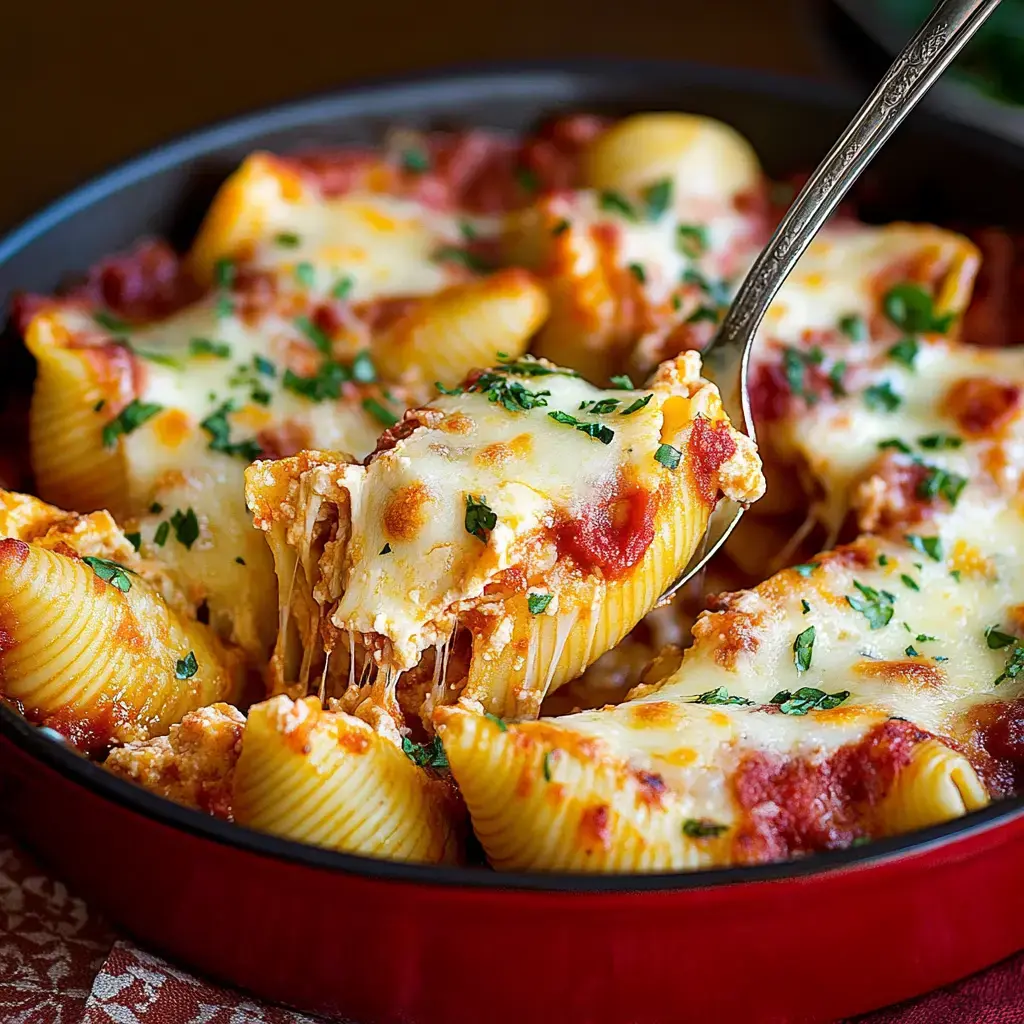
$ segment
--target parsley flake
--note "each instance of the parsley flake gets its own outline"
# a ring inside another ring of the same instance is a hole
[[[348,298],[354,286],[354,280],[350,275],[345,275],[337,281],[330,291],[331,297],[337,300],[343,301]]]
[[[820,567],[820,563],[813,562],[809,563],[799,564],[790,567],[803,578],[808,578],[812,574],[814,570]]]
[[[551,234],[554,238],[560,236],[570,229],[571,225],[569,221],[563,218],[557,221],[553,226],[551,230]]]
[[[676,247],[679,252],[692,259],[696,259],[706,252],[708,244],[707,229],[699,225],[689,225],[679,224],[676,230]]]
[[[189,550],[199,535],[199,526],[197,516],[191,506],[183,513],[180,509],[175,511],[171,516],[170,523],[175,532],[175,538]]]
[[[158,526],[154,534],[154,543],[160,547],[164,546],[168,538],[170,530],[170,523],[167,521],[163,521]]]
[[[665,178],[643,189],[642,194],[646,218],[650,221],[658,221],[664,215],[671,205],[673,192],[673,184],[671,179]]]
[[[466,249],[451,245],[446,245],[439,248],[435,251],[432,258],[437,262],[447,262],[458,263],[470,270],[479,273],[486,273],[494,268],[478,255]]]
[[[85,556],[82,560],[101,580],[110,584],[122,593],[128,593],[131,588],[131,581],[129,576],[138,574],[117,562],[93,556]]]
[[[406,737],[402,738],[402,750],[417,767],[437,769],[443,769],[448,767],[447,757],[439,737],[435,736],[431,741],[425,744],[419,744]]]
[[[860,594],[846,596],[847,603],[855,610],[861,613],[868,619],[869,625],[872,630],[884,627],[892,619],[895,597],[887,591],[879,591],[856,580],[852,582]]]
[[[745,706],[752,705],[756,702],[740,696],[730,696],[726,687],[720,686],[712,690],[707,691],[689,700],[689,703],[708,705],[738,705]]]
[[[631,220],[636,220],[637,216],[633,206],[617,191],[607,190],[600,193],[598,199],[598,206],[603,211],[617,214]]]
[[[840,705],[850,697],[850,691],[843,690],[830,694],[814,687],[801,687],[794,692],[783,690],[776,694],[769,703],[778,706],[781,713],[788,715],[801,716],[808,714],[812,710],[830,710]]]
[[[645,284],[647,279],[644,267],[638,263],[635,262],[628,264],[628,270],[640,284]]]
[[[637,399],[625,409],[621,411],[620,415],[630,415],[647,406],[653,398],[653,393]]]
[[[486,503],[486,497],[467,494],[464,523],[466,531],[486,544],[491,530],[497,525],[497,516]]]
[[[811,611],[811,607],[806,599],[801,599],[802,614],[806,615]]]
[[[363,398],[361,407],[385,427],[390,427],[398,423],[399,419],[395,414],[380,402],[373,398]]]
[[[904,535],[904,539],[908,542],[913,549],[937,562],[942,560],[942,546],[941,539],[937,536],[924,536],[911,534],[909,535]]]
[[[145,403],[133,398],[116,417],[105,425],[102,432],[103,445],[108,448],[112,447],[119,437],[129,434],[163,410],[163,406],[156,403]]]
[[[1003,648],[1018,642],[1016,637],[998,630],[995,626],[991,626],[985,629],[985,637],[988,647],[994,650]]]
[[[905,649],[904,654],[908,657],[920,657],[919,653],[912,645],[908,645]]]
[[[912,450],[905,442],[897,438],[890,438],[877,443],[877,447],[881,450],[886,450],[890,449],[898,451],[905,454],[911,454]]]
[[[867,340],[867,328],[865,320],[862,316],[855,314],[851,314],[841,317],[838,323],[839,330],[852,341],[859,342]]]
[[[224,359],[231,358],[231,347],[226,343],[200,337],[194,337],[189,340],[189,353],[193,356],[208,355]]]
[[[948,471],[940,467],[925,464],[926,473],[919,482],[916,491],[918,496],[929,500],[941,497],[948,501],[951,506],[955,506],[968,481],[965,477]]]
[[[896,285],[884,295],[882,303],[884,313],[891,322],[901,329],[911,334],[930,332],[939,333],[947,333],[955,318],[953,313],[938,316],[934,309],[933,298],[920,285],[908,282]]]
[[[489,712],[484,712],[484,717],[496,725],[502,733],[507,731],[507,725],[504,719]]]
[[[900,578],[904,585],[914,591],[920,591],[920,587],[914,579],[907,574],[901,574]]]
[[[669,470],[674,470],[678,468],[682,457],[682,452],[670,444],[660,444],[654,455],[655,460]]]
[[[331,351],[331,341],[327,334],[311,319],[307,316],[300,316],[295,318],[293,322],[296,328],[312,342],[319,351],[329,355]]]
[[[547,413],[548,417],[562,424],[569,425],[606,445],[611,443],[615,432],[605,425],[582,421],[568,413],[558,410]]]
[[[535,593],[528,595],[527,599],[528,609],[531,614],[536,615],[543,613],[547,608],[553,599],[553,595],[545,593]]]
[[[175,675],[177,679],[182,680],[189,679],[196,675],[198,668],[198,664],[194,652],[190,650],[184,659],[177,660],[175,666]]]
[[[136,552],[139,552],[141,545],[142,538],[141,537],[141,533],[137,532],[130,533],[126,533],[125,536]]]
[[[613,387],[622,390],[633,390],[634,386],[633,383],[628,375],[618,375],[610,377],[610,382]]]
[[[252,438],[236,442],[230,442],[230,426],[227,417],[234,407],[233,401],[228,400],[202,421],[199,426],[208,433],[211,439],[208,447],[212,450],[241,457],[250,462],[258,458],[262,453],[262,449],[257,441]]]
[[[812,625],[798,635],[793,643],[794,661],[798,672],[804,672],[810,668],[816,632],[816,628]]]
[[[391,553],[393,549],[390,544],[386,542],[380,551],[378,555],[383,555]]]
[[[685,836],[692,839],[716,838],[728,830],[729,826],[706,819],[698,819],[690,818],[683,821],[682,831]]]
[[[923,448],[932,450],[937,449],[955,449],[960,448],[963,444],[963,439],[958,436],[938,433],[924,436],[917,439],[917,443]]]
[[[893,391],[891,382],[885,381],[880,384],[873,385],[865,389],[863,393],[864,401],[868,408],[874,411],[894,412],[901,404],[903,399],[900,395]]]
[[[282,232],[274,235],[274,241],[277,246],[284,248],[295,248],[299,246],[301,242],[300,236],[292,232]]]
[[[294,275],[297,282],[303,287],[309,289],[314,288],[316,275],[314,265],[307,261],[302,261],[295,265]]]
[[[418,148],[410,148],[403,151],[400,156],[401,167],[405,170],[414,173],[423,173],[429,171],[431,167],[431,163],[430,158],[427,152]]]
[[[919,344],[913,337],[906,337],[889,348],[887,354],[893,361],[897,362],[911,370],[915,369],[915,363],[919,350]]]

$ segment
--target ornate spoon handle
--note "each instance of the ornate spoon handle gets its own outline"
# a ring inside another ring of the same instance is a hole
[[[745,381],[753,336],[776,293],[821,226],[892,133],[997,6],[1000,0],[944,0],[897,58],[847,128],[801,190],[769,242],[749,271],[722,323],[711,350],[716,380],[727,387],[734,379]],[[753,432],[746,386],[740,386],[741,408],[747,431]],[[730,415],[740,411],[726,398]]]

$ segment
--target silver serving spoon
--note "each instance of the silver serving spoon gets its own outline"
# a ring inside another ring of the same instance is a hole
[[[784,218],[743,281],[713,340],[704,353],[705,375],[719,386],[726,411],[734,423],[754,439],[747,380],[753,338],[772,300],[822,225],[893,132],[998,5],[1001,0],[944,0],[894,61],[889,70],[797,196]],[[743,506],[724,498],[711,516],[705,538],[681,575],[662,597],[668,599],[695,576],[721,547],[745,511]]]

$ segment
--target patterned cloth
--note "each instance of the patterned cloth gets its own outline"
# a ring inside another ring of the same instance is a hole
[[[240,993],[206,982],[121,939],[61,883],[50,878],[7,837],[0,835],[0,1024],[316,1024],[323,1019],[253,1001]],[[963,982],[909,1003],[859,1018],[853,1024],[1018,1024],[1024,1020],[1024,958],[1022,954]]]

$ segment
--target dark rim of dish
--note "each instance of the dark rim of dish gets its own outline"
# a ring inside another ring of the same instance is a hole
[[[905,856],[923,854],[1024,818],[1024,794],[1006,799],[945,824],[844,849],[811,854],[796,860],[765,864],[657,874],[611,874],[496,872],[487,868],[408,863],[334,851],[261,833],[171,802],[111,774],[0,704],[0,735],[59,774],[101,797],[164,825],[250,853],[311,867],[382,880],[468,888],[616,894],[676,891],[814,877],[844,869],[878,866]],[[667,89],[686,84],[739,92],[763,92],[782,100],[808,102],[808,85],[813,84],[813,104],[824,108],[853,109],[859,100],[849,90],[827,84],[756,71],[720,68],[667,60],[593,59],[538,61],[468,65],[354,85],[340,91],[245,114],[186,135],[121,164],[65,195],[0,239],[0,264],[80,210],[141,180],[219,147],[249,141],[254,135],[300,123],[317,123],[360,110],[369,99],[381,113],[411,90],[429,88],[437,100],[445,93],[488,95],[500,83],[525,77],[537,78],[538,93],[545,75],[580,79],[635,76],[651,88],[663,79]],[[1020,147],[966,127],[932,120],[931,130],[956,135],[1015,163],[1024,163]]]

